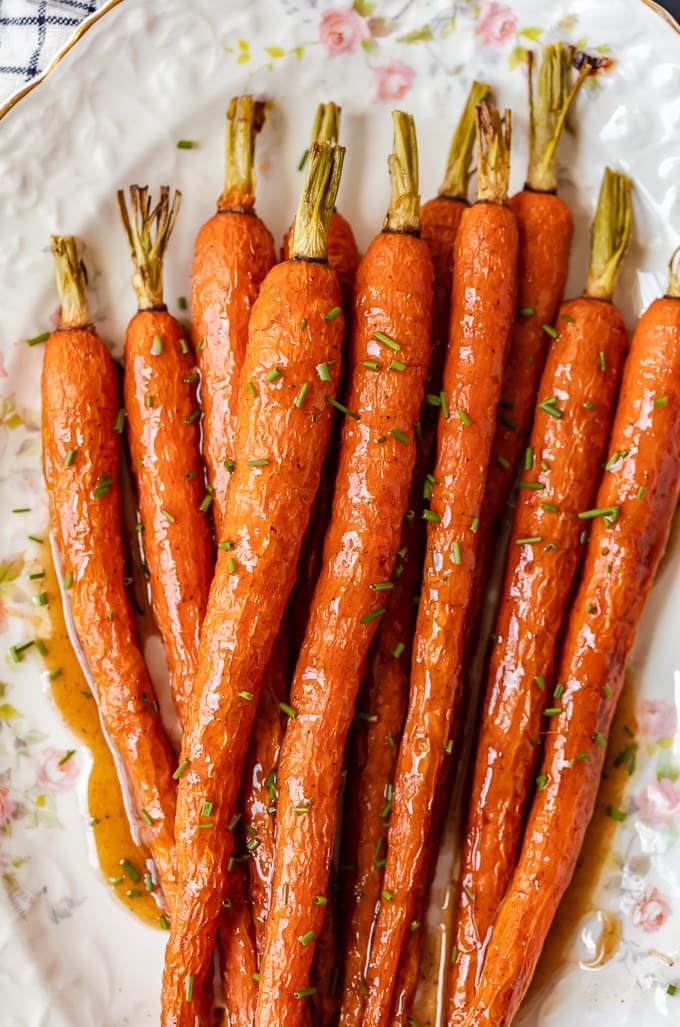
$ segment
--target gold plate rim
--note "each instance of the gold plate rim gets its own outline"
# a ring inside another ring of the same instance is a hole
[[[110,0],[101,9],[83,21],[65,47],[57,53],[42,73],[9,98],[0,108],[0,120],[24,98],[48,78],[50,74],[86,33],[94,25],[113,9],[123,2],[123,0]],[[644,4],[665,21],[680,36],[680,25],[670,13],[653,0],[641,0]]]

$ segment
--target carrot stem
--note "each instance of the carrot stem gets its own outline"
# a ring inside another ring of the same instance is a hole
[[[557,148],[572,103],[583,81],[592,72],[593,63],[586,55],[573,85],[569,88],[569,73],[572,62],[573,48],[558,42],[543,48],[541,65],[539,71],[537,97],[534,101],[533,80],[534,53],[529,51],[527,55],[529,94],[529,162],[526,183],[527,188],[541,192],[554,192],[557,188]]]
[[[51,251],[54,257],[58,291],[61,303],[59,328],[79,328],[89,326],[91,322],[86,293],[87,275],[85,265],[78,257],[75,239],[71,236],[55,236],[51,236]]]
[[[117,194],[120,213],[135,270],[131,279],[140,311],[164,306],[162,278],[164,256],[180,205],[181,193],[176,190],[171,206],[169,202],[169,187],[161,186],[159,202],[152,207],[148,188],[132,185],[130,191],[132,220],[129,215],[123,190],[119,190]]]
[[[291,257],[325,261],[327,257],[327,241],[329,224],[334,208],[341,177],[345,152],[345,148],[329,141],[322,144],[314,143],[311,148],[307,177],[296,215],[290,252]]]
[[[485,98],[475,109],[477,148],[478,188],[477,200],[505,204],[508,198],[512,128],[511,111],[506,109],[502,117],[497,108]]]
[[[319,104],[313,126],[311,140],[312,144],[317,143],[321,144],[325,142],[337,143],[339,135],[339,128],[341,108],[332,102]]]
[[[466,201],[468,192],[469,182],[472,173],[471,162],[475,139],[475,109],[489,94],[492,89],[489,85],[473,81],[461,116],[451,142],[445,174],[438,195],[444,198]]]
[[[673,253],[669,262],[669,284],[667,292],[667,296],[674,298],[680,298],[680,245]]]
[[[393,149],[388,159],[391,190],[391,196],[387,214],[382,231],[420,233],[420,207],[418,154],[415,122],[411,115],[395,110],[392,114],[394,130]]]
[[[218,210],[249,212],[253,210],[255,201],[254,155],[256,138],[265,123],[268,103],[260,101],[255,101],[252,96],[232,97],[227,113],[227,123],[225,147],[225,177],[224,190],[218,200]]]
[[[632,216],[630,195],[632,183],[627,176],[605,168],[593,227],[590,268],[585,293],[588,297],[612,301],[616,280],[630,237]]]

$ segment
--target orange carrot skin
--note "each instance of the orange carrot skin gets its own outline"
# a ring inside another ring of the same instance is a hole
[[[602,479],[594,507],[620,506],[616,523],[607,525],[601,517],[593,521],[580,585],[570,611],[556,677],[566,686],[561,700],[562,712],[548,733],[540,773],[547,775],[545,787],[536,791],[519,862],[494,924],[479,989],[464,1021],[466,1027],[504,1027],[511,1023],[528,986],[561,896],[569,884],[595,804],[609,731],[624,678],[626,662],[642,611],[669,536],[680,489],[680,300],[667,298],[656,300],[642,316],[635,331],[626,364],[608,452],[629,451]],[[663,396],[666,402],[655,406],[654,400]]]
[[[272,267],[253,307],[239,393],[235,460],[220,540],[234,543],[233,549],[220,549],[201,637],[198,669],[181,759],[186,768],[180,778],[176,837],[180,896],[169,939],[164,976],[162,1024],[166,1027],[193,1027],[208,1015],[212,955],[222,899],[228,891],[228,864],[233,852],[233,832],[226,829],[236,810],[241,777],[264,674],[294,579],[300,545],[318,483],[331,420],[331,408],[326,398],[334,395],[339,375],[344,321],[342,315],[327,321],[323,315],[340,303],[340,286],[336,276],[325,264],[301,260]],[[329,361],[331,381],[322,382],[316,372],[317,364]],[[200,828],[204,801],[211,801],[210,829]],[[309,385],[301,407],[294,404],[305,381]],[[271,383],[266,377],[273,367],[279,367],[281,376]],[[247,466],[250,460],[268,460],[267,465]],[[186,1000],[187,980],[191,980],[191,1001]]]
[[[222,975],[226,1009],[231,1023],[249,1027],[254,1021],[257,988],[253,975],[257,973],[256,950],[253,923],[248,896],[247,875],[243,864],[235,863],[229,875],[229,907],[222,910],[218,927],[218,942],[221,954]]]
[[[458,728],[468,621],[479,548],[477,527],[480,516],[506,352],[515,310],[518,236],[515,218],[509,208],[496,204],[478,203],[463,212],[455,247],[449,344],[444,374],[444,386],[450,417],[441,416],[431,509],[438,522],[428,522],[427,551],[412,660],[410,701],[397,767],[383,888],[392,898],[382,902],[372,945],[364,1026],[376,1027],[386,1023],[389,1016],[397,966],[413,916],[417,884],[423,869],[434,803],[445,761],[452,758],[447,749]]]
[[[252,913],[257,941],[258,957],[262,955],[266,922],[269,911],[275,844],[276,771],[287,718],[280,705],[288,700],[287,657],[288,623],[286,618],[277,636],[264,679],[244,772],[241,804],[244,821],[251,837],[257,839],[257,847],[252,851],[248,862]]]
[[[422,237],[429,249],[433,264],[435,277],[432,346],[432,356],[428,378],[428,390],[438,394],[443,374],[448,342],[453,264],[456,238],[462,215],[469,205],[463,200],[437,196],[426,202],[421,208]]]
[[[555,194],[523,190],[510,199],[510,207],[516,216],[519,235],[517,314],[513,328],[503,380],[503,395],[512,406],[502,410],[510,423],[499,420],[496,429],[484,503],[484,522],[489,532],[504,509],[531,426],[536,395],[551,339],[544,326],[553,326],[565,289],[573,234],[573,217],[567,203]]]
[[[553,675],[559,635],[583,547],[579,540],[585,523],[577,514],[592,508],[608,441],[627,342],[624,318],[613,304],[584,296],[562,304],[557,322],[560,336],[552,343],[540,384],[539,398],[560,397],[557,406],[564,416],[556,418],[538,405],[530,440],[530,466],[522,471],[519,499],[513,522],[500,608],[495,625],[483,719],[477,744],[474,777],[460,874],[456,940],[458,957],[452,969],[448,1024],[463,1024],[475,991],[480,962],[494,917],[516,865],[527,800],[531,792],[539,750],[537,742],[549,723],[541,716],[544,708],[561,708]],[[516,544],[522,538],[541,538],[538,543]]]
[[[172,692],[182,724],[186,720],[191,689],[196,671],[200,628],[207,603],[214,561],[212,537],[208,516],[199,507],[211,498],[205,489],[200,451],[199,412],[192,378],[195,374],[195,359],[179,322],[163,309],[137,312],[128,326],[125,345],[124,398],[133,471],[137,485],[144,553],[149,575],[153,613],[165,646]]]
[[[352,309],[355,279],[360,260],[360,256],[351,226],[341,213],[334,211],[331,217],[328,234],[328,264],[337,274],[341,285],[342,295],[342,304],[347,320]],[[292,236],[293,225],[291,225],[284,236],[281,252],[281,260],[289,259],[289,253]]]
[[[325,908],[313,898],[326,895],[336,820],[336,803],[347,733],[354,713],[354,704],[378,618],[370,615],[387,605],[371,585],[389,581],[394,568],[415,456],[414,425],[420,409],[430,352],[433,276],[428,250],[422,241],[408,234],[381,233],[371,244],[357,273],[351,350],[352,377],[346,405],[362,419],[345,418],[331,519],[325,541],[322,570],[315,590],[308,627],[292,685],[290,701],[298,716],[288,723],[280,758],[277,840],[273,893],[258,1001],[257,1025],[299,1025],[305,1004],[293,994],[308,987],[315,940],[303,945],[298,939],[313,930],[316,939],[321,931]],[[387,370],[395,352],[374,337],[376,330],[398,342],[405,371]],[[380,371],[363,367],[363,360],[380,361]]]
[[[137,640],[133,614],[123,581],[125,573],[121,525],[119,470],[122,438],[115,429],[120,407],[115,368],[110,354],[100,338],[90,329],[66,329],[53,332],[46,343],[41,385],[42,399],[43,465],[49,500],[51,525],[61,558],[64,578],[71,581],[69,595],[75,628],[90,669],[102,724],[121,762],[130,794],[133,823],[142,841],[151,848],[168,907],[172,908],[176,891],[174,838],[175,788],[172,778],[175,763],[158,715],[153,689]],[[94,493],[104,473],[112,477],[111,487],[97,498]],[[76,449],[70,466],[65,465],[70,450]]]
[[[331,865],[331,874],[323,922],[316,947],[311,974],[312,983],[316,990],[315,994],[311,996],[310,1006],[311,1018],[315,1027],[334,1027],[337,1023],[339,1000],[339,965],[340,953],[338,943],[339,930],[337,892],[334,869]]]
[[[219,531],[230,474],[224,461],[233,459],[239,382],[248,336],[248,323],[251,310],[265,276],[276,261],[273,239],[265,225],[255,214],[229,210],[218,210],[199,230],[195,244],[191,287],[192,339],[201,376],[201,402],[203,409],[203,453],[210,484],[214,487],[213,517]]]

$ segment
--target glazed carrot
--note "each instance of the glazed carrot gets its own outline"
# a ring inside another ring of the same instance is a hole
[[[276,785],[279,754],[287,719],[288,679],[287,675],[288,619],[286,615],[277,636],[264,679],[244,771],[241,804],[246,829],[252,838],[257,839],[257,845],[252,849],[249,861],[250,898],[259,958],[263,951],[265,927],[270,905],[275,842]]]
[[[629,179],[606,169],[594,224],[591,268],[585,295],[562,304],[543,375],[512,528],[500,608],[496,619],[483,718],[476,749],[475,768],[459,882],[458,910],[449,1002],[449,1024],[462,1024],[475,991],[478,972],[494,917],[513,872],[518,855],[527,802],[533,784],[545,709],[559,709],[563,686],[553,678],[559,636],[583,548],[579,541],[584,525],[578,513],[592,507],[605,454],[627,341],[623,316],[611,302],[618,270],[628,243],[631,219]]]
[[[222,909],[218,924],[218,941],[221,957],[223,988],[229,1023],[246,1026],[254,1022],[257,991],[257,964],[253,922],[249,899],[247,873],[243,864],[238,862],[233,864],[229,873],[228,895],[222,899]]]
[[[477,109],[479,201],[463,213],[456,241],[449,340],[444,376],[437,456],[430,507],[423,515],[428,524],[427,549],[412,659],[410,701],[397,765],[380,911],[373,937],[368,976],[368,994],[362,1023],[373,1027],[388,1022],[398,961],[413,918],[417,884],[423,868],[435,798],[458,726],[466,639],[478,550],[478,527],[504,363],[515,307],[517,244],[517,223],[506,202],[509,171],[510,115],[506,112],[505,123],[485,99]]]
[[[119,399],[115,367],[111,355],[91,325],[86,296],[86,270],[78,258],[73,237],[52,237],[61,303],[60,326],[47,339],[41,380],[43,465],[49,501],[51,527],[61,562],[64,589],[68,594],[75,629],[90,671],[102,724],[122,772],[133,831],[148,846],[153,856],[167,906],[173,908],[176,887],[173,834],[175,811],[174,761],[159,718],[153,688],[137,641],[133,613],[124,585],[124,556],[121,529],[119,469],[124,416]]]
[[[381,616],[386,612],[415,458],[414,424],[420,412],[429,357],[433,294],[433,269],[426,245],[418,237],[417,156],[413,118],[394,111],[395,145],[389,161],[392,197],[383,232],[373,240],[357,272],[351,342],[351,373],[331,518],[324,544],[322,568],[313,598],[307,630],[292,683],[290,703],[297,715],[288,722],[280,757],[278,780],[277,841],[271,911],[268,919],[256,1024],[299,1025],[310,990],[310,967],[323,921],[336,822],[336,805],[346,738],[371,641]]]
[[[170,207],[168,187],[162,187],[158,204],[154,206],[146,188],[130,187],[132,220],[128,213],[123,191],[118,192],[119,206],[135,269],[132,281],[139,309],[128,325],[125,343],[124,401],[133,474],[137,485],[141,537],[149,578],[153,614],[165,646],[171,691],[182,725],[186,722],[190,693],[196,671],[200,628],[207,603],[214,560],[211,530],[206,514],[213,496],[206,491],[200,452],[199,409],[197,405],[195,359],[181,325],[167,310],[163,302],[162,275],[163,261],[181,198],[177,192]]]
[[[519,235],[519,253],[517,307],[503,380],[503,391],[484,500],[484,511],[481,524],[483,553],[492,553],[491,537],[509,496],[531,426],[537,391],[551,338],[549,329],[553,325],[566,283],[573,232],[573,215],[567,203],[557,195],[557,149],[571,104],[582,83],[591,71],[591,63],[584,62],[573,84],[568,83],[573,49],[558,42],[544,48],[539,75],[536,103],[533,94],[533,53],[528,53],[529,111],[529,163],[525,188],[510,199],[510,206],[516,217]],[[489,557],[481,563],[478,583],[479,601],[485,587]]]
[[[217,211],[199,230],[195,243],[191,286],[192,338],[201,377],[203,452],[209,482],[213,488],[213,519],[219,534],[225,496],[233,462],[239,382],[247,341],[250,312],[265,276],[276,261],[272,236],[254,210],[255,190],[253,167],[255,140],[264,122],[266,105],[247,96],[231,99],[227,115],[225,187],[217,203]]]
[[[592,509],[581,511],[582,524],[591,526],[581,581],[570,610],[555,679],[563,684],[558,714],[551,720],[519,861],[493,927],[479,987],[464,1021],[467,1027],[506,1027],[511,1021],[528,986],[557,906],[570,880],[595,806],[609,731],[624,678],[625,666],[645,602],[668,539],[680,488],[680,251],[675,251],[667,297],[655,300],[637,324],[625,366],[620,396],[608,450],[610,457]]]
[[[407,708],[411,649],[416,613],[414,597],[419,591],[425,540],[425,525],[422,519],[423,494],[432,490],[427,476],[433,469],[443,367],[447,344],[454,243],[460,218],[465,208],[475,134],[475,107],[488,93],[488,87],[474,82],[451,144],[444,181],[437,197],[424,204],[421,210],[422,236],[430,252],[434,270],[434,298],[431,358],[427,384],[428,398],[421,415],[421,430],[410,501],[410,515],[404,522],[399,552],[399,575],[390,598],[389,614],[383,620],[374,639],[361,695],[346,790],[342,864],[345,869],[342,877],[345,927],[341,1027],[359,1023],[366,989],[363,977],[376,907],[380,897],[397,752]]]
[[[206,1023],[209,1016],[211,962],[221,902],[229,888],[229,869],[235,859],[233,834],[240,781],[265,670],[295,576],[300,545],[319,480],[340,368],[340,351],[344,328],[339,281],[325,262],[327,227],[338,187],[344,150],[328,144],[314,150],[296,224],[294,258],[273,268],[263,284],[250,316],[248,343],[239,392],[235,463],[218,544],[218,560],[201,637],[198,669],[180,763],[176,838],[179,894],[166,954],[162,1002],[163,1027],[186,1027]]]
[[[324,909],[324,918],[317,942],[311,972],[311,984],[316,989],[310,1000],[311,1021],[316,1027],[334,1027],[337,1023],[339,1004],[339,964],[340,952],[338,943],[339,929],[339,909],[335,868],[332,864],[327,892],[327,903]]]

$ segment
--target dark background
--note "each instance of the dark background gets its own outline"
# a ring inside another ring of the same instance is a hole
[[[667,10],[680,22],[680,0],[658,0],[660,6],[663,6]]]

